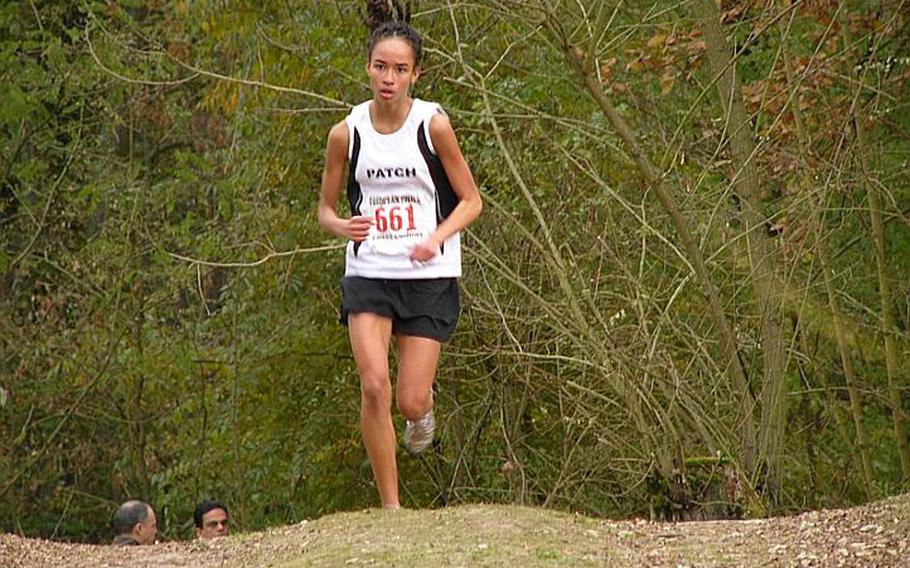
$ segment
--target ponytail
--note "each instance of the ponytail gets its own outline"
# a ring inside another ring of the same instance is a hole
[[[409,43],[414,54],[415,66],[420,66],[422,58],[422,41],[420,36],[410,25],[410,2],[403,3],[399,0],[367,0],[367,12],[366,23],[371,31],[371,37],[368,46],[368,61],[371,56],[374,48],[383,39],[394,37],[399,37]]]
[[[410,24],[411,15],[410,10],[410,2],[406,2],[404,6],[400,0],[366,0],[367,8],[366,23],[371,33],[383,24],[392,21],[398,21]]]

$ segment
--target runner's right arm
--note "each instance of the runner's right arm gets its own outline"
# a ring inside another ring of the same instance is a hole
[[[342,120],[330,130],[328,137],[325,163],[322,176],[321,189],[317,215],[320,225],[329,232],[356,242],[364,241],[368,234],[372,219],[366,216],[354,216],[348,219],[340,217],[337,212],[338,201],[343,187],[345,170],[348,161],[347,154],[348,150],[349,134],[347,124]]]

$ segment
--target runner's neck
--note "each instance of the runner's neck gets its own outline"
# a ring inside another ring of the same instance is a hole
[[[372,101],[369,109],[370,119],[374,129],[381,134],[391,134],[399,130],[404,124],[408,117],[413,106],[414,100],[410,97],[399,104],[392,105],[388,105],[376,100]]]

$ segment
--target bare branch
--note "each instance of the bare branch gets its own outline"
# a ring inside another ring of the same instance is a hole
[[[255,261],[249,262],[219,262],[197,259],[168,251],[165,251],[168,255],[176,259],[198,266],[220,267],[231,268],[246,268],[259,266],[273,259],[303,254],[336,250],[344,248],[347,244],[335,244],[317,247],[303,248],[296,248],[289,251],[273,252]]]

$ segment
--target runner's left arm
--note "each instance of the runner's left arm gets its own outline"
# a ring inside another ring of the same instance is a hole
[[[427,239],[415,246],[411,254],[411,260],[428,261],[438,254],[441,244],[448,238],[466,227],[479,216],[483,208],[482,199],[472,173],[459,146],[455,133],[447,116],[443,112],[433,116],[429,126],[430,136],[453,189],[459,198],[458,204],[450,214]]]

